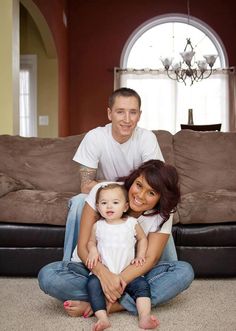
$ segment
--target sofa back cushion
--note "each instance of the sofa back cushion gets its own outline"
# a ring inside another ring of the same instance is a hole
[[[162,152],[165,162],[170,164],[173,165],[174,165],[174,161],[173,142],[173,136],[170,132],[163,130],[155,130],[157,131],[153,131],[156,136]]]
[[[62,138],[26,138],[18,136],[2,135],[0,137],[0,172],[19,181],[26,181],[32,185],[35,189],[48,191],[63,192],[71,192],[80,193],[80,184],[79,179],[78,164],[72,160],[78,146],[84,136],[83,134],[79,135]]]
[[[200,132],[188,130],[182,130],[174,135],[173,144],[175,161],[175,165],[180,176],[180,182],[181,194],[184,194],[194,192],[210,192],[225,189],[227,190],[236,191],[236,133],[232,132]]]

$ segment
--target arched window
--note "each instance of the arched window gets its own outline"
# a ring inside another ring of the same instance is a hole
[[[143,111],[140,122],[140,126],[150,129],[160,129],[167,130],[174,133],[180,130],[180,124],[187,123],[189,108],[193,109],[193,114],[194,124],[205,124],[222,123],[222,131],[228,131],[228,81],[227,70],[222,69],[228,67],[228,59],[223,44],[218,36],[211,28],[201,21],[192,17],[190,22],[186,15],[170,15],[168,16],[159,16],[145,23],[134,32],[126,43],[121,56],[121,70],[116,70],[116,78],[118,82],[118,86],[125,86],[133,88],[141,95]],[[180,61],[180,57],[179,53],[183,51],[186,44],[186,38],[190,38],[195,52],[195,56],[194,61],[200,60],[205,54],[217,54],[218,57],[213,68],[217,68],[210,77],[199,82],[194,82],[194,85],[180,83],[170,79],[164,71],[160,58],[167,56],[174,57],[176,61]]]

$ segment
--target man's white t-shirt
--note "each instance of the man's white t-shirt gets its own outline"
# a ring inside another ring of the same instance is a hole
[[[173,215],[172,213],[169,218],[166,222],[163,223],[163,219],[162,218],[159,214],[157,215],[148,216],[148,211],[146,215],[141,215],[141,216],[137,218],[137,221],[140,225],[144,231],[147,236],[150,232],[156,232],[161,233],[170,234],[172,229]],[[96,204],[96,194],[99,187],[102,186],[115,182],[102,182],[97,184],[92,188],[85,201],[89,204],[91,208],[97,211]],[[72,259],[71,260],[75,262],[81,262],[81,260],[78,256],[77,251],[77,246],[76,246],[72,255]],[[118,182],[115,183],[122,184],[124,183]]]
[[[96,128],[88,132],[80,144],[74,156],[73,160],[87,167],[98,169],[96,179],[115,180],[120,177],[127,176],[130,172],[139,167],[142,163],[151,159],[157,159],[164,161],[156,136],[153,132],[142,128],[136,127],[132,135],[129,140],[122,144],[118,143],[112,136],[112,124],[110,123],[103,127]]]

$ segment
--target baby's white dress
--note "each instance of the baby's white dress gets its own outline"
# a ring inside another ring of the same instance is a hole
[[[96,233],[97,247],[102,260],[102,263],[107,266],[110,271],[116,274],[118,274],[127,267],[135,256],[136,232],[135,227],[137,224],[137,219],[132,217],[128,217],[123,223],[117,224],[108,224],[105,220],[101,220],[97,221],[96,226]]]

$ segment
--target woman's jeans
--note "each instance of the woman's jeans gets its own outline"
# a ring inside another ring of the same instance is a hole
[[[39,286],[45,293],[62,301],[71,300],[75,300],[88,301],[87,284],[89,273],[90,271],[85,267],[83,263],[70,261],[70,257],[77,242],[77,238],[80,224],[80,217],[86,195],[80,194],[70,200],[71,206],[67,220],[63,261],[54,262],[47,265],[41,269],[38,276]],[[170,236],[162,256],[158,264],[144,276],[150,285],[152,306],[157,306],[173,298],[187,288],[193,280],[194,274],[192,267],[189,263],[181,261],[177,261],[177,256],[172,236]],[[120,301],[123,307],[132,313],[137,314],[136,306],[134,301],[128,293],[124,293]]]
[[[105,296],[102,289],[100,282],[97,276],[92,274],[93,275],[90,275],[88,279],[87,286],[89,301],[91,305],[93,312],[95,312],[99,310],[106,310],[106,303]],[[136,278],[131,282],[127,285],[125,290],[132,298],[136,303],[137,298],[143,297],[147,298],[151,297],[149,284],[148,283],[145,278],[140,276]]]
[[[60,261],[47,265],[41,269],[38,276],[39,286],[45,293],[62,301],[71,300],[89,301],[87,289],[87,283],[90,271],[85,267],[83,263],[78,262]],[[145,276],[146,279],[150,287],[151,295],[151,302],[153,307],[164,303],[173,298],[187,288],[191,283],[193,281],[194,275],[191,265],[186,262],[180,261],[167,262],[161,261],[149,272]],[[119,301],[124,308],[133,314],[137,314],[136,305],[134,301],[127,292],[122,297]]]

